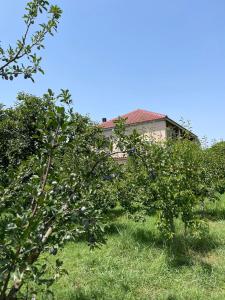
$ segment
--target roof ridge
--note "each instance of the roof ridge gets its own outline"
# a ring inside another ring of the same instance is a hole
[[[115,126],[114,121],[118,119],[119,117],[124,118],[126,118],[126,124],[129,125],[138,123],[149,122],[160,119],[164,118],[167,116],[164,114],[162,114],[145,110],[143,109],[137,109],[127,113],[111,119],[107,121],[102,123],[101,126],[104,128],[111,128]]]
[[[125,114],[124,114],[120,116],[127,115],[128,115],[137,111],[141,111],[147,113],[157,114],[162,116],[166,116],[167,115],[156,112],[150,111],[145,109],[141,109],[139,108],[137,109],[136,109]],[[115,119],[114,117],[113,119]]]

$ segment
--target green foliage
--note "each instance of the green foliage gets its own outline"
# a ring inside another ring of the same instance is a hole
[[[17,42],[15,47],[9,46],[9,49],[4,49],[0,44],[0,78],[7,80],[11,80],[15,79],[18,75],[23,75],[25,79],[30,79],[34,82],[33,75],[38,72],[44,73],[40,65],[41,61],[41,57],[38,56],[36,52],[44,48],[44,42],[45,38],[48,34],[53,35],[57,29],[59,20],[62,12],[58,6],[54,5],[50,5],[48,1],[44,0],[33,0],[28,2],[25,9],[27,11],[23,17],[25,25],[25,29],[24,33],[21,38]],[[39,15],[43,14],[45,11],[47,18],[46,22],[40,24],[35,29],[35,25],[39,20]]]
[[[225,142],[223,141],[222,141],[215,144],[208,149],[206,151],[207,160],[214,177],[216,188],[219,193],[222,194],[225,192]]]
[[[105,138],[101,129],[86,118],[72,111],[69,91],[63,91],[57,96],[50,90],[41,98],[23,94],[18,95],[18,104],[13,108],[0,110],[0,136],[2,142],[0,148],[1,159],[0,164],[0,245],[0,299],[24,298],[40,292],[51,293],[50,287],[59,276],[66,273],[60,260],[55,260],[55,266],[49,263],[46,253],[54,255],[70,240],[75,241],[86,239],[91,247],[104,244],[104,222],[109,216],[109,211],[119,200],[122,206],[137,220],[143,219],[156,212],[158,226],[165,241],[176,241],[176,220],[182,220],[187,236],[197,238],[207,235],[207,225],[202,218],[203,214],[196,213],[196,209],[207,199],[214,200],[216,196],[218,178],[217,174],[221,174],[218,159],[224,151],[219,148],[203,150],[199,144],[185,139],[170,140],[163,143],[156,143],[145,140],[135,131],[129,136],[125,134],[124,120],[118,120],[112,140]],[[111,155],[119,152],[126,153],[128,163],[118,166]]]
[[[206,226],[194,213],[195,207],[209,198],[212,200],[217,198],[212,174],[210,172],[204,152],[199,144],[185,139],[168,140],[167,142],[157,143],[143,140],[136,132],[129,136],[123,135],[121,126],[120,135],[124,141],[123,145],[128,153],[128,162],[124,167],[122,179],[118,182],[121,204],[128,209],[129,212],[139,219],[154,212],[158,214],[158,226],[165,237],[169,240],[174,239],[175,230],[174,219],[180,217],[184,224],[185,230],[189,228],[191,233],[196,233],[201,229],[205,230]]]
[[[48,252],[53,255],[69,240],[76,240],[81,237],[86,238],[91,247],[104,243],[103,230],[103,216],[116,201],[116,195],[113,191],[114,187],[113,182],[117,167],[109,153],[110,142],[105,139],[100,128],[91,123],[89,119],[73,112],[70,106],[70,96],[67,90],[56,96],[50,89],[42,99],[23,94],[19,96],[20,102],[15,108],[2,110],[1,128],[2,136],[9,137],[1,150],[5,158],[2,162],[0,193],[0,299],[13,299],[17,297],[30,297],[32,293],[37,293],[44,284],[48,291],[55,278],[62,273],[61,262],[56,261],[56,274],[51,278],[46,278],[46,272],[50,267],[44,258],[38,260],[43,253]]]
[[[215,200],[218,187],[218,174],[223,174],[220,161],[223,151],[223,145],[204,151],[199,144],[185,139],[170,140],[163,143],[156,143],[145,140],[135,131],[129,136],[125,134],[124,120],[118,120],[112,140],[105,138],[101,129],[86,118],[72,111],[69,91],[63,91],[57,96],[49,89],[41,99],[31,95],[19,94],[17,105],[13,108],[0,110],[0,133],[1,141],[0,152],[1,156],[0,165],[0,289],[0,299],[24,298],[40,292],[51,293],[50,287],[59,276],[66,273],[60,260],[55,260],[55,266],[49,263],[46,253],[54,255],[70,240],[75,241],[86,239],[91,247],[104,244],[104,224],[110,210],[118,201],[137,221],[156,212],[158,227],[165,241],[176,241],[176,220],[181,220],[189,237],[204,237],[207,233],[207,225],[204,221],[203,214],[196,213],[196,209],[207,199]],[[117,152],[127,153],[127,163],[119,166],[112,157]]]
[[[63,262],[59,259],[49,261],[49,254],[55,256],[68,241],[87,240],[91,247],[98,246],[104,243],[104,221],[110,218],[109,210],[119,202],[137,221],[156,212],[158,227],[163,235],[156,242],[173,241],[167,249],[173,258],[175,249],[183,245],[177,245],[175,225],[181,220],[185,229],[185,239],[204,241],[207,237],[206,213],[197,214],[196,209],[208,199],[213,200],[217,199],[217,192],[221,193],[225,192],[225,143],[221,142],[206,150],[202,149],[198,142],[191,142],[184,131],[183,138],[160,143],[155,143],[145,140],[135,131],[129,136],[125,134],[124,120],[118,120],[114,132],[114,138],[105,139],[101,129],[87,118],[73,112],[71,105],[71,97],[68,90],[64,90],[57,96],[50,90],[40,98],[23,93],[19,94],[16,107],[6,109],[0,104],[0,300],[29,299],[41,291],[46,296],[53,296],[50,288],[56,279],[68,272],[62,268]],[[48,34],[53,35],[57,28],[61,13],[60,8],[44,0],[33,0],[27,3],[26,13],[23,18],[26,26],[25,31],[15,48],[11,46],[6,50],[0,45],[0,76],[6,80],[11,80],[20,75],[33,80],[33,75],[38,72],[44,73],[40,66],[41,58],[35,53],[44,47],[44,40]],[[112,157],[120,153],[128,156],[127,163],[119,166]],[[125,237],[120,245],[127,251],[135,246]],[[42,13],[47,14],[47,21],[39,25],[37,31],[34,27]],[[141,241],[146,241],[146,233],[140,230],[135,236]],[[123,281],[123,287],[127,292],[128,286]],[[147,236],[151,237],[152,233],[148,231]],[[203,250],[204,243],[198,247]]]
[[[41,145],[41,140],[39,139],[40,133],[38,127],[38,123],[40,124],[44,122],[43,116],[48,108],[52,104],[48,97],[42,99],[33,96],[20,93],[18,96],[18,100],[16,105],[14,108],[10,108],[4,109],[4,107],[1,108],[0,113],[1,118],[0,123],[0,168],[4,170],[13,165],[15,166],[20,164],[24,160],[32,154],[33,154],[38,150]]]

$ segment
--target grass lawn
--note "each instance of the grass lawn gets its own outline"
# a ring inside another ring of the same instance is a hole
[[[210,234],[202,238],[188,238],[184,236],[182,226],[178,223],[178,233],[173,250],[168,251],[163,241],[155,227],[155,217],[151,217],[144,223],[136,223],[130,220],[124,215],[116,215],[109,230],[107,244],[91,252],[85,243],[69,244],[58,256],[64,260],[64,264],[69,273],[54,284],[53,289],[58,300],[93,299],[171,299],[205,299],[225,299],[225,195],[220,203],[207,205],[205,216],[209,222]]]

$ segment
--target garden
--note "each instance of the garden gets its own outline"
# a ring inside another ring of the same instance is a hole
[[[68,90],[63,90],[57,95],[50,89],[41,97],[19,92],[15,105],[9,108],[0,106],[0,300],[25,299],[200,299],[225,299],[225,242],[225,196],[225,142],[221,141],[207,147],[196,141],[190,141],[188,135],[158,143],[144,139],[136,130],[127,136],[125,120],[117,119],[113,137],[106,138],[101,127],[89,118],[74,111],[71,94]],[[0,49],[0,75],[3,80],[14,81],[19,76],[32,80],[37,72],[44,72],[40,66],[41,60],[33,51],[38,51],[43,48],[45,36],[53,33],[57,28],[61,13],[60,7],[50,5],[47,1],[36,0],[28,2],[24,21],[27,29],[15,48]],[[27,43],[28,35],[38,15],[46,12],[49,17]],[[120,165],[114,158],[115,151],[125,154],[127,158],[126,163]]]

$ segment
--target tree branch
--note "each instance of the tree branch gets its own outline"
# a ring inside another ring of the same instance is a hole
[[[20,48],[13,58],[6,63],[4,64],[6,65],[0,66],[0,71],[1,73],[4,69],[6,67],[13,62],[25,55],[25,52],[21,57],[20,54],[21,52],[24,48],[26,41],[29,30],[33,20],[32,18],[27,26],[26,32],[25,33],[22,39],[22,44]]]

